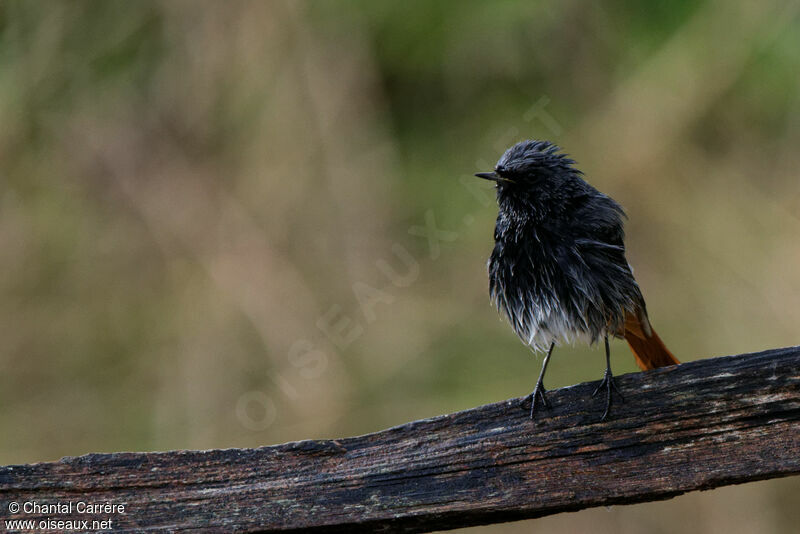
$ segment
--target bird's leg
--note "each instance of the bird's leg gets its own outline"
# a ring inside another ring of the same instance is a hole
[[[594,397],[604,386],[607,393],[606,409],[600,421],[605,421],[609,414],[612,403],[612,390],[616,392],[624,403],[624,398],[615,383],[610,366],[610,353],[608,339],[607,334],[605,337],[606,369],[604,377],[592,395]]]
[[[533,391],[530,395],[531,399],[531,408],[530,417],[533,421],[537,407],[537,401],[540,401],[545,407],[549,408],[550,405],[545,395],[546,394],[546,390],[543,384],[543,380],[550,357],[554,348],[555,342],[552,342],[548,351],[544,359],[542,367],[537,382]]]

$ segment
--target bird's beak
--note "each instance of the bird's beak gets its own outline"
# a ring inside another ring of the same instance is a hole
[[[476,173],[475,176],[480,178],[497,182],[509,182],[514,183],[508,179],[501,176],[495,172],[484,172],[482,173]]]

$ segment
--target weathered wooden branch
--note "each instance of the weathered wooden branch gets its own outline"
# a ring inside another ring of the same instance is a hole
[[[153,530],[181,531],[186,530],[260,532],[287,530],[356,532],[372,530],[415,532],[521,519],[596,506],[666,499],[684,492],[800,473],[800,347],[697,361],[669,368],[617,377],[627,402],[615,405],[608,422],[599,422],[605,400],[590,397],[594,384],[582,384],[550,392],[551,407],[533,424],[519,398],[458,413],[415,422],[365,436],[326,441],[304,441],[257,449],[94,454],[54,462],[0,468],[0,518],[101,520],[112,519],[114,532]],[[73,513],[9,513],[11,501],[21,505],[35,501],[40,504],[73,503]],[[78,514],[77,502],[101,503],[125,504],[124,512]]]

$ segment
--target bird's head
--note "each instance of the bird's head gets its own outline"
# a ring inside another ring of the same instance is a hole
[[[574,161],[570,159],[564,154],[559,152],[559,147],[547,141],[526,140],[518,143],[507,150],[497,162],[494,171],[477,173],[476,176],[485,179],[495,181],[499,190],[522,192],[531,191],[541,187],[558,186],[551,181],[571,177],[581,172],[572,167]]]

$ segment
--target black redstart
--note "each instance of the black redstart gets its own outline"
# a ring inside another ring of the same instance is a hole
[[[499,160],[493,172],[477,173],[478,177],[495,181],[499,210],[494,234],[495,244],[488,265],[490,294],[493,302],[506,316],[517,335],[533,350],[546,352],[539,378],[531,395],[531,419],[535,414],[538,402],[549,408],[543,380],[548,362],[556,343],[582,340],[592,344],[604,338],[606,359],[606,373],[593,395],[605,387],[607,400],[602,420],[607,418],[612,402],[612,389],[619,394],[611,372],[608,336],[625,337],[640,368],[645,370],[679,363],[653,329],[648,319],[644,299],[625,257],[623,222],[624,212],[619,204],[584,181],[574,163],[554,145],[546,141],[526,140],[508,149]]]

